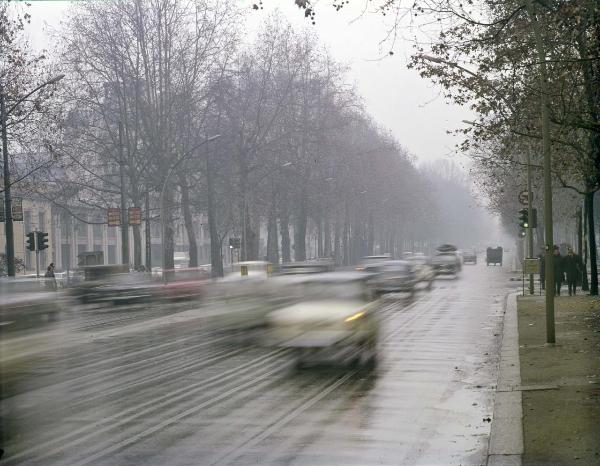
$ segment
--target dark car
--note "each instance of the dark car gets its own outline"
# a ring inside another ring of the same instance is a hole
[[[407,292],[413,295],[418,279],[414,263],[409,261],[389,260],[384,263],[371,266],[366,268],[366,271],[373,274],[369,282],[371,287],[376,294],[390,293],[395,292]]]

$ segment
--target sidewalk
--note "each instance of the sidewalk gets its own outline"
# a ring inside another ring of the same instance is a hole
[[[546,346],[544,296],[517,297],[520,368],[523,417],[523,436],[524,452],[521,463],[525,466],[542,465],[600,465],[600,298],[582,295],[574,297],[564,296],[555,299],[556,346]]]

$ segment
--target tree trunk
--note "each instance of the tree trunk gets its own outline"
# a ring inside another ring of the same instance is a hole
[[[186,177],[182,175],[180,178],[180,185],[182,200],[183,217],[187,235],[189,247],[189,267],[198,267],[198,250],[190,203],[189,194],[189,189]]]
[[[340,234],[340,225],[338,220],[336,220],[334,230],[334,248],[333,252],[334,254],[334,258],[336,265],[341,263],[341,256],[340,245],[341,241]]]
[[[287,263],[291,262],[291,244],[289,226],[289,214],[287,204],[284,200],[279,216],[280,222],[281,236],[282,262]]]
[[[594,192],[586,194],[585,198],[587,202],[586,211],[587,209],[589,251],[590,257],[590,269],[591,274],[590,287],[590,295],[598,295],[598,281],[597,258],[594,218]]]
[[[307,224],[306,201],[303,197],[300,202],[299,209],[296,216],[296,221],[294,227],[294,255],[295,261],[302,261],[306,260],[306,234]]]
[[[210,239],[211,265],[211,276],[214,278],[223,276],[223,259],[221,251],[222,247],[221,239],[218,234],[217,227],[217,214],[216,210],[213,178],[210,149],[207,153],[207,209]]]
[[[589,291],[589,284],[587,271],[588,259],[588,246],[587,209],[587,201],[584,195],[584,203],[582,219],[583,232],[583,236],[582,247],[583,245],[582,255],[583,265],[584,271],[582,279],[582,291]]]
[[[142,265],[142,237],[140,227],[140,225],[133,225],[132,228],[134,247],[134,270],[139,270]]]
[[[274,201],[270,210],[268,219],[267,238],[267,260],[274,264],[278,264],[279,262],[278,232],[276,210],[275,206]]]
[[[174,222],[172,205],[173,196],[173,192],[170,186],[166,187],[163,197],[163,204],[161,207],[161,219],[165,219],[163,221],[164,228],[162,233],[163,251],[163,274],[166,274],[166,271],[174,269],[174,251],[175,247],[174,240],[174,231],[173,226]]]
[[[369,213],[368,225],[367,226],[368,230],[367,239],[367,254],[365,255],[373,255],[374,253],[375,234],[373,217],[372,213]]]
[[[323,233],[323,222],[319,215],[316,220],[317,224],[317,257],[321,258],[322,257],[324,256]]]
[[[326,257],[331,257],[331,238],[330,223],[328,219],[327,218],[324,222],[324,233],[323,256]]]

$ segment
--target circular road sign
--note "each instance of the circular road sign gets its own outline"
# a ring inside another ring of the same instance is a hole
[[[518,198],[519,202],[523,205],[528,205],[529,198],[528,191],[521,191],[519,194]]]

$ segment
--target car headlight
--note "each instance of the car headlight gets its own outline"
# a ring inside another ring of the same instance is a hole
[[[345,319],[345,322],[350,322],[358,319],[364,315],[365,313],[364,311],[360,311],[350,316]]]

